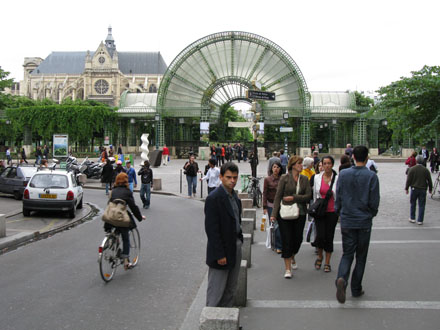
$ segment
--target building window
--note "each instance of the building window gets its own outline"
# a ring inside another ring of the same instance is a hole
[[[149,88],[149,93],[157,93],[157,89],[155,85],[156,84],[151,84]]]
[[[101,56],[98,58],[99,63],[102,64],[105,62],[105,57]]]
[[[109,88],[109,85],[107,81],[102,79],[101,79],[97,81],[96,80],[94,87],[95,87],[95,91],[99,94],[106,94]]]

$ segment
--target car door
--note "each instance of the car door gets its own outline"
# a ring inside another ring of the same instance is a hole
[[[22,191],[23,189],[23,178],[19,176],[19,174],[16,167],[13,167],[7,176],[7,183],[9,187],[8,189],[8,193],[13,193],[16,191]]]
[[[4,170],[4,171],[0,176],[0,192],[4,192],[4,193],[8,192],[7,189],[8,189],[7,184],[7,177],[12,168],[10,167],[9,167]]]
[[[79,184],[77,182],[74,174],[70,174],[70,179],[72,183],[72,189],[74,193],[74,195],[76,199],[76,206],[80,202],[83,196],[83,193],[82,186]]]

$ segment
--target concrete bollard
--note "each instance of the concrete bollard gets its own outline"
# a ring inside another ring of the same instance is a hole
[[[242,228],[242,232],[245,234],[251,234],[251,244],[253,244],[254,225],[254,220],[251,218],[242,218],[241,226]]]
[[[254,222],[254,229],[256,229],[256,209],[250,208],[243,208],[242,211],[242,218],[252,218]]]
[[[162,190],[162,188],[161,179],[153,179],[153,190],[156,191]]]
[[[243,199],[248,199],[249,196],[248,193],[238,193],[238,198],[242,200]]]
[[[239,308],[207,307],[204,307],[201,314],[200,319],[200,330],[239,330]]]
[[[242,260],[246,260],[247,262],[247,267],[250,268],[251,266],[251,239],[252,239],[250,234],[243,234],[242,256]]]
[[[0,217],[0,238],[6,236],[6,219],[4,214],[1,214]]]
[[[252,199],[241,199],[242,207],[242,209],[248,208],[252,208],[253,207],[253,203]]]
[[[247,299],[247,261],[245,260],[241,260],[241,262],[238,280],[236,297],[235,298],[235,304],[233,305],[240,307],[246,307]]]

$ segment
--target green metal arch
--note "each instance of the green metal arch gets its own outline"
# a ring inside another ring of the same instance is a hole
[[[306,116],[310,114],[309,104],[310,100],[306,82],[299,68],[287,52],[273,42],[258,35],[246,32],[227,31],[213,34],[204,37],[187,46],[170,64],[161,82],[158,93],[157,106],[158,111],[172,117],[175,110],[181,117],[186,107],[193,116],[195,108],[200,107],[200,116],[206,120],[216,113],[220,99],[230,104],[233,100],[246,98],[234,89],[234,85],[250,88],[255,77],[262,85],[262,89],[277,93],[277,100],[273,102],[267,102],[264,107],[266,118],[271,115],[271,108],[283,108],[295,115],[299,113]],[[215,100],[215,93],[223,93],[222,98]],[[278,112],[274,111],[274,116],[278,118]]]

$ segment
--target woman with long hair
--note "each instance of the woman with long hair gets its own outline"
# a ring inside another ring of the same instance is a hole
[[[280,180],[274,202],[274,206],[270,220],[273,221],[277,220],[280,227],[282,242],[282,252],[281,257],[284,258],[285,271],[284,278],[292,278],[292,269],[298,269],[295,257],[299,250],[303,239],[303,234],[306,217],[306,204],[310,201],[312,194],[309,181],[307,177],[299,174],[303,169],[303,158],[298,156],[292,156],[287,165],[288,173],[282,176]],[[288,205],[297,204],[299,211],[299,218],[290,220],[280,218],[280,213],[281,203]]]
[[[279,181],[281,176],[282,167],[281,162],[275,161],[269,171],[269,176],[264,179],[263,198],[263,213],[270,219],[274,205],[274,201]],[[279,226],[277,222],[275,222],[275,248],[277,253],[280,254],[282,251],[282,241]]]

